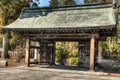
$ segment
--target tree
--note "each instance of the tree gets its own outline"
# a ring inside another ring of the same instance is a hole
[[[12,2],[13,4],[13,0],[9,1],[11,0],[2,0],[1,3],[2,8],[1,6],[2,10],[3,8],[4,16],[4,25],[8,25],[10,23],[11,19],[10,17],[14,15],[15,11],[12,7],[13,7]]]
[[[59,3],[60,6],[67,5],[66,2],[66,0],[60,0]]]
[[[2,25],[7,25],[11,23],[17,19],[20,13],[22,8],[28,5],[28,0],[1,0],[0,3],[0,7],[4,13],[3,18],[4,16],[4,24]]]
[[[4,14],[2,9],[1,8],[0,6],[0,33],[2,28],[3,22],[3,14]]]
[[[75,1],[73,0],[66,0],[66,4],[69,5],[75,5]]]
[[[3,20],[4,25],[3,23],[4,26],[9,24],[17,19],[19,16],[23,7],[28,6],[28,4],[29,0],[0,0],[0,14],[1,12],[5,14],[2,14],[2,16],[1,15],[0,18],[2,17]],[[9,49],[13,49],[18,45],[20,45],[18,44],[22,41],[19,41],[23,39],[20,37],[21,36],[17,34],[19,33],[14,33],[12,32],[8,35],[12,37],[8,37],[11,39],[9,39],[10,41],[9,42],[11,46]],[[1,38],[3,37],[0,37],[0,43],[2,41]]]
[[[75,1],[73,0],[60,0],[59,3],[60,6],[67,5],[75,5]]]
[[[51,0],[50,2],[50,6],[58,6],[71,5],[75,5],[75,1],[73,0]]]
[[[58,6],[58,0],[51,0],[50,2],[50,6],[54,7],[52,6]]]

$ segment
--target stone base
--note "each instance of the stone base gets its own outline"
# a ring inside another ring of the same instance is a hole
[[[7,60],[0,60],[0,67],[4,67],[8,66],[8,64]]]

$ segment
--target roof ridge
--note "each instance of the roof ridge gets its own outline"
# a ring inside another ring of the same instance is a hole
[[[93,3],[89,4],[75,5],[71,5],[61,6],[49,7],[50,6],[46,7],[39,7],[35,8],[29,7],[25,7],[24,6],[23,11],[26,10],[38,10],[45,9],[43,10],[47,9],[45,10],[49,9],[52,9],[53,11],[57,9],[71,8],[78,7],[86,9],[85,8],[87,9],[91,7],[91,8],[95,8],[98,7],[96,8],[103,7],[112,7],[113,6],[112,2],[105,2],[103,3]]]

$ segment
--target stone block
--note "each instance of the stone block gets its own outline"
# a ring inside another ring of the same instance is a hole
[[[8,64],[7,60],[0,60],[0,67],[4,67],[8,66]]]

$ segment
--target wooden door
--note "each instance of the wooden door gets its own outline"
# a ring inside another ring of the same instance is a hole
[[[53,52],[53,44],[49,42],[40,42],[40,64],[52,64],[53,60],[52,62]]]
[[[90,53],[90,41],[80,41],[79,43],[79,47],[78,60],[78,65],[84,67],[89,67]]]

